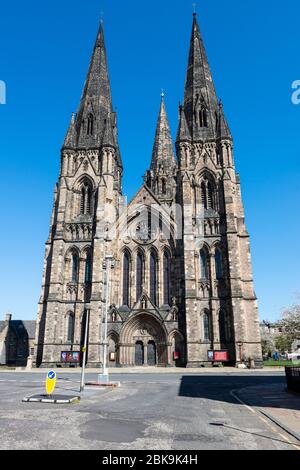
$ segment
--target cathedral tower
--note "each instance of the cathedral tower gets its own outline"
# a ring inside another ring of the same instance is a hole
[[[93,340],[89,342],[89,361],[95,365],[100,363],[100,350],[99,346],[101,333],[100,322],[103,305],[103,275],[101,267],[105,257],[105,232],[112,219],[117,217],[119,201],[121,196],[122,164],[117,135],[116,114],[113,110],[102,22],[97,36],[77,115],[72,117],[61,152],[61,166],[59,179],[55,191],[50,231],[46,246],[42,291],[39,306],[36,342],[36,364],[45,366],[60,362],[60,352],[71,349],[79,351],[82,343],[86,308],[90,310],[89,330],[93,332]],[[95,262],[100,269],[94,269]]]
[[[178,191],[183,210],[183,250],[184,268],[187,365],[191,367],[206,363],[208,350],[228,350],[231,363],[252,357],[257,365],[261,364],[261,349],[257,303],[253,285],[249,240],[244,220],[244,212],[241,196],[239,175],[235,172],[232,137],[224,115],[222,104],[217,99],[212,77],[196,15],[194,13],[183,104],[179,109],[180,115],[176,144],[178,161]]]

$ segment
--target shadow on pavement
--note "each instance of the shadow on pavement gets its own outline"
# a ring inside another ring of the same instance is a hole
[[[254,406],[269,406],[288,409],[300,410],[300,396],[285,392],[286,386],[286,381],[284,376],[263,376],[259,375],[243,376],[212,376],[191,375],[187,376],[182,376],[178,392],[178,396],[184,397],[206,399],[234,404],[240,404],[230,393],[230,391],[243,389],[249,387],[257,387],[257,390],[255,390],[256,398]],[[278,396],[276,400],[276,392]],[[274,384],[274,391],[272,386]]]

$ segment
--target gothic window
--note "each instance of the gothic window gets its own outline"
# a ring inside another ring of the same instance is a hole
[[[202,205],[204,209],[207,209],[207,198],[206,193],[207,193],[206,189],[206,185],[204,181],[203,181],[201,185],[201,199]]]
[[[140,252],[139,254],[138,252],[136,263],[136,296],[137,300],[138,300],[142,293],[143,287],[143,265],[144,265],[143,261],[143,257]]]
[[[149,209],[147,209],[148,230],[148,234],[151,239],[152,237],[152,230],[153,228],[152,223],[153,223],[152,219],[152,215],[151,208]]]
[[[166,193],[166,180],[164,179],[163,178],[161,183],[162,185],[162,194],[165,195]]]
[[[67,341],[69,341],[73,343],[74,338],[74,334],[75,318],[73,313],[71,311],[68,315],[67,320]]]
[[[78,266],[79,268],[78,255],[75,253],[73,253],[72,258],[72,267],[71,280],[73,283],[77,283],[78,279]]]
[[[203,107],[200,109],[199,116],[200,127],[207,127],[207,113],[205,108]]]
[[[212,337],[211,330],[211,316],[209,311],[207,310],[205,310],[203,314],[203,339],[206,341],[211,341]]]
[[[125,252],[123,258],[123,305],[128,306],[129,306],[129,291],[130,277],[129,279],[130,273],[130,260],[128,252]]]
[[[215,269],[216,279],[221,279],[222,277],[222,256],[221,252],[219,248],[217,248],[215,252]]]
[[[163,227],[163,221],[161,212],[159,212],[159,230],[162,231]]]
[[[202,249],[201,248],[200,255],[200,273],[201,279],[208,279],[209,275],[208,268],[208,256],[206,250]]]
[[[208,182],[207,185],[207,207],[209,208],[213,208],[213,191],[212,186],[210,182]]]
[[[156,305],[157,299],[157,259],[156,254],[152,252],[150,256],[150,298],[152,302]]]
[[[81,190],[80,209],[80,213],[83,214],[91,214],[91,198],[92,190],[90,184],[86,181],[82,184]]]
[[[205,176],[201,183],[200,187],[201,197],[201,203],[203,208],[206,209],[215,209],[216,204],[215,203],[215,187],[214,182],[206,177]]]
[[[163,262],[163,292],[164,304],[169,305],[170,301],[170,261],[169,256],[167,252],[164,253]]]
[[[219,321],[220,337],[220,341],[222,344],[227,343],[231,341],[231,323],[229,315],[225,310],[221,310],[219,316]]]
[[[93,135],[94,119],[93,115],[91,114],[89,114],[87,118],[87,135]]]
[[[88,253],[86,258],[85,273],[85,283],[91,283],[92,279],[92,264],[91,253]]]

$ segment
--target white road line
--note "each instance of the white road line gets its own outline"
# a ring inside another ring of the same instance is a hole
[[[269,421],[271,421],[273,425],[276,424],[267,417],[269,416],[264,415],[264,418],[262,417],[260,412],[257,410],[248,405],[244,402],[234,393],[237,390],[230,390],[230,395],[249,410],[253,413],[258,415],[258,416],[262,421],[266,423],[271,430],[280,436],[288,443],[293,446],[296,450],[300,451],[300,446],[295,443],[291,442],[287,437],[282,434],[276,429],[271,425]],[[266,418],[268,418],[268,422]]]

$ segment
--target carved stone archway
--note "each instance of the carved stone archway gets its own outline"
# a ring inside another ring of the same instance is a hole
[[[139,312],[129,319],[124,325],[120,333],[119,356],[120,365],[127,366],[134,366],[136,359],[136,344],[143,343],[143,365],[147,366],[147,350],[149,343],[155,350],[156,357],[155,360],[155,364],[162,366],[169,362],[169,354],[167,342],[167,336],[166,331],[162,323],[155,316],[148,312]]]

